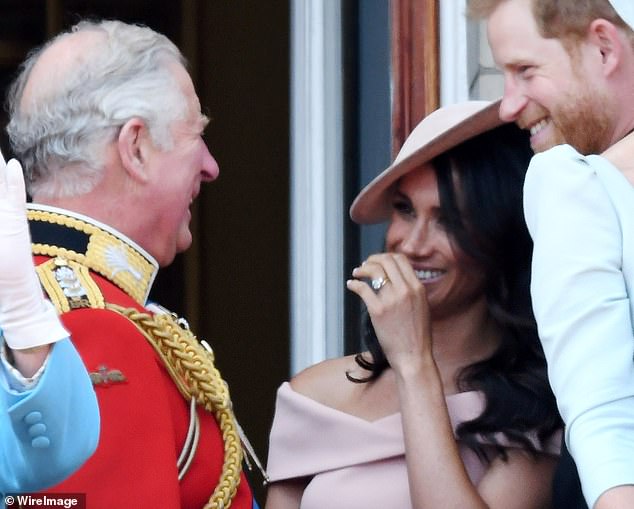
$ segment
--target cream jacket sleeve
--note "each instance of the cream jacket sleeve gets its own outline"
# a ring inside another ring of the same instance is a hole
[[[524,204],[526,220],[534,242],[531,290],[540,336],[548,362],[549,377],[566,427],[566,442],[577,464],[586,500],[591,508],[601,493],[613,486],[634,483],[634,338],[632,327],[631,286],[634,282],[634,191],[627,180],[604,159],[597,156],[583,157],[568,145],[562,145],[534,157],[527,173],[524,190]]]

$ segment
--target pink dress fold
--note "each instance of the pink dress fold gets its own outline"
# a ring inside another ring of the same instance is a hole
[[[287,381],[278,389],[275,416],[271,432],[267,472],[272,482],[288,479],[307,477],[311,478],[304,492],[300,509],[381,509],[390,508],[411,509],[400,412],[370,422],[324,405],[294,391]],[[484,401],[481,392],[471,391],[448,396],[446,400],[454,432],[458,424],[476,418],[483,410]],[[472,481],[475,485],[482,479],[487,467],[471,449],[459,443],[460,454]],[[558,453],[550,448],[547,452]]]

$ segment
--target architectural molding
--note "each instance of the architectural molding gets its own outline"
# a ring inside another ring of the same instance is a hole
[[[343,354],[344,279],[343,274],[343,125],[342,84],[341,0],[291,0],[291,7],[291,295],[291,375],[316,362]]]

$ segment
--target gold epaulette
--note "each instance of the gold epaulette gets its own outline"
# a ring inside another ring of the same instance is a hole
[[[50,299],[60,314],[65,313],[73,309],[86,308],[98,308],[103,309],[105,305],[103,294],[91,276],[88,268],[81,264],[61,257],[57,257],[49,260],[36,267],[41,284]]]
[[[27,216],[29,221],[32,239],[32,254],[63,258],[68,262],[77,263],[103,276],[124,291],[140,305],[144,305],[147,299],[153,282],[158,270],[158,262],[143,249],[133,241],[121,233],[91,218],[67,210],[36,204],[28,204]]]

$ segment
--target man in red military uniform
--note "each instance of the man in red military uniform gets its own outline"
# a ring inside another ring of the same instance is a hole
[[[158,268],[167,265],[191,244],[189,207],[200,191],[201,184],[216,179],[219,169],[201,137],[206,121],[180,52],[168,39],[148,28],[113,21],[83,22],[57,37],[27,59],[10,92],[10,121],[8,130],[16,156],[22,161],[33,203],[28,210],[35,257],[42,286],[58,309],[93,380],[101,415],[101,435],[97,451],[79,471],[53,491],[86,494],[87,508],[251,508],[254,500],[241,468],[242,449],[227,389],[213,363],[213,354],[199,343],[184,323],[146,300]]]

